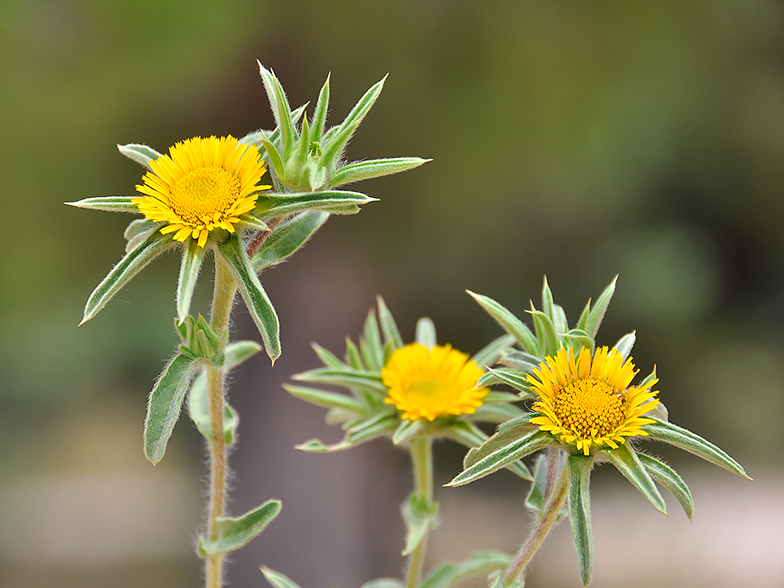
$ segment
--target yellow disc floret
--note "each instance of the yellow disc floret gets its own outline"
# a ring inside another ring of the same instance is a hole
[[[213,136],[208,138],[194,138],[175,144],[167,154],[150,161],[151,172],[145,174],[142,185],[135,186],[144,196],[132,200],[140,212],[153,221],[168,223],[160,229],[161,233],[174,233],[173,238],[181,242],[190,237],[196,239],[200,247],[204,247],[211,231],[221,228],[233,234],[241,216],[255,208],[258,192],[272,186],[258,184],[266,170],[256,148],[242,144],[232,136],[219,138]]]
[[[658,405],[657,392],[649,389],[659,380],[653,380],[639,387],[629,385],[636,374],[631,358],[624,360],[619,351],[603,347],[596,350],[592,359],[590,349],[583,348],[576,359],[572,349],[558,351],[554,357],[548,356],[534,372],[536,377],[529,375],[527,379],[540,399],[532,406],[539,414],[530,421],[541,429],[550,433],[588,455],[592,446],[608,446],[615,449],[628,437],[648,434],[640,427],[653,421],[642,416]]]
[[[385,402],[396,406],[402,413],[402,418],[410,420],[425,419],[432,421],[438,416],[447,415],[473,414],[482,403],[488,391],[486,387],[477,387],[477,382],[484,372],[468,355],[453,349],[450,345],[428,348],[415,342],[395,351],[381,372],[383,384],[389,388],[388,397]]]

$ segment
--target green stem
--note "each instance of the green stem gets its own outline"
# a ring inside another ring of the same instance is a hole
[[[214,438],[209,441],[210,461],[210,487],[208,513],[208,533],[211,541],[218,540],[217,519],[223,516],[225,511],[227,472],[228,468],[223,419],[225,407],[225,369],[211,365],[207,368],[208,396],[210,423]],[[230,317],[237,286],[228,266],[220,255],[215,255],[215,280],[210,322],[211,329],[225,342],[229,339],[227,335]],[[223,556],[220,554],[206,557],[206,588],[220,588],[222,584]]]
[[[506,587],[511,586],[524,572],[554,525],[567,497],[568,491],[568,470],[563,459],[562,451],[555,449],[548,454],[548,477],[542,510],[536,519],[532,530],[527,539],[518,552],[513,561],[503,576],[502,585]],[[555,474],[560,468],[560,474],[555,482]]]
[[[417,438],[408,443],[412,461],[415,487],[414,492],[418,497],[425,498],[428,506],[432,506],[433,498],[433,474],[432,437],[426,436],[421,438]],[[429,530],[429,528],[420,542],[409,556],[406,578],[406,588],[416,588],[421,581]]]

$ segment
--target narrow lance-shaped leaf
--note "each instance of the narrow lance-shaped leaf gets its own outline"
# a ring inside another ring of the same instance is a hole
[[[302,167],[307,161],[310,148],[311,138],[310,127],[308,123],[307,117],[305,117],[302,122],[301,131],[299,141],[299,148],[297,152],[297,162],[299,167]]]
[[[532,308],[529,312],[532,317],[537,335],[540,344],[540,348],[544,354],[554,356],[558,349],[558,338],[553,324],[549,317],[544,313]]]
[[[292,195],[268,194],[259,197],[259,202],[253,215],[263,219],[278,217],[311,209],[322,210],[335,213],[343,213],[349,207],[362,205],[377,200],[361,193],[348,191],[320,191],[316,192],[298,193]]]
[[[284,183],[286,179],[285,168],[282,156],[273,143],[264,137],[260,137],[260,141],[267,153],[271,165],[278,178]]]
[[[267,580],[274,588],[300,588],[300,586],[282,573],[270,569],[263,565],[260,569]]]
[[[403,347],[403,341],[398,328],[394,319],[386,304],[381,296],[377,296],[377,303],[379,314],[379,321],[385,341],[391,341],[395,350]]]
[[[546,275],[543,280],[542,299],[542,304],[543,312],[550,318],[553,323],[555,322],[554,317],[554,303],[552,293],[547,280]]]
[[[135,219],[127,226],[124,232],[124,237],[127,241],[125,251],[127,253],[134,249],[143,242],[159,228],[161,224],[145,218],[143,219]]]
[[[384,78],[372,86],[360,99],[338,128],[343,129],[350,126],[358,126],[372,107],[382,90],[387,76],[384,76]]]
[[[520,343],[524,350],[533,355],[539,355],[539,347],[535,337],[528,327],[508,310],[491,298],[471,292],[467,290],[468,294],[473,297],[486,312]]]
[[[281,142],[284,159],[288,158],[296,133],[292,120],[290,107],[284,91],[273,71],[265,69],[262,64],[257,61],[262,79],[276,122],[281,134]]]
[[[552,435],[534,430],[500,448],[466,468],[451,481],[446,486],[460,486],[490,474],[506,466],[511,463],[545,447],[552,443]]]
[[[601,294],[597,300],[596,304],[590,311],[587,318],[584,330],[593,338],[595,338],[615,290],[617,279],[617,275],[608,286]]]
[[[218,250],[227,262],[237,282],[242,297],[262,337],[267,354],[273,362],[280,356],[279,321],[276,313],[254,270],[242,244],[237,236],[234,235],[218,246]]]
[[[590,504],[590,474],[593,462],[593,456],[571,455],[568,458],[568,491],[569,513],[581,577],[584,586],[588,586],[592,580],[593,562],[593,549]]]
[[[80,325],[94,317],[122,287],[155,258],[166,250],[175,244],[169,236],[165,236],[155,231],[144,242],[124,256],[95,289],[90,296],[86,304],[83,318]]]
[[[433,322],[430,318],[424,317],[417,320],[415,338],[416,342],[430,349],[437,345],[436,330]]]
[[[472,359],[474,361],[481,367],[493,365],[498,359],[504,349],[508,348],[514,345],[516,339],[510,335],[504,335],[497,338],[487,345],[473,356]]]
[[[266,527],[279,513],[281,509],[281,503],[277,500],[270,500],[239,517],[218,517],[215,522],[220,536],[214,540],[208,540],[203,537],[199,539],[198,548],[199,555],[203,557],[225,553],[239,549],[263,531]]]
[[[655,508],[666,515],[666,505],[657,488],[646,469],[640,461],[635,451],[630,448],[627,442],[614,449],[606,449],[601,452],[608,457],[612,463],[649,501]]]
[[[190,239],[188,243],[185,245],[180,268],[177,291],[176,302],[178,317],[179,321],[183,321],[190,311],[191,303],[197,280],[205,254],[205,248],[199,247],[197,243],[194,239]]]
[[[285,224],[276,228],[258,249],[251,259],[252,265],[257,271],[276,264],[291,255],[304,245],[311,236],[322,226],[329,216],[328,212],[315,210],[301,213]]]
[[[376,319],[375,312],[371,310],[365,320],[363,332],[363,337],[360,341],[365,363],[372,371],[381,370],[384,365],[384,353],[378,321]]]
[[[327,78],[320,91],[314,112],[314,114],[311,127],[312,127],[311,133],[315,141],[320,141],[323,133],[328,109],[330,94],[330,78],[331,74],[328,74]]]
[[[330,184],[333,187],[367,179],[389,175],[409,170],[417,167],[431,160],[414,157],[403,157],[399,158],[391,158],[365,161],[348,164],[338,169],[331,179]]]
[[[311,343],[311,345],[321,361],[328,367],[342,369],[347,367],[340,359],[331,352],[315,343]]]
[[[405,546],[402,552],[403,557],[410,554],[421,542],[425,536],[428,529],[433,523],[438,510],[438,503],[429,504],[425,497],[412,493],[409,497],[408,501],[403,505],[402,512],[407,529],[406,541]]]
[[[627,334],[620,338],[618,342],[614,346],[620,353],[624,361],[630,356],[632,349],[636,341],[636,332],[634,331]]]
[[[331,137],[323,147],[323,150],[318,162],[320,168],[328,167],[340,158],[344,149],[359,124],[357,123],[343,127],[339,127],[337,131]]]
[[[418,434],[424,430],[426,426],[422,419],[411,420],[403,419],[393,435],[392,439],[393,445],[399,445],[407,441],[412,437]]]
[[[487,441],[488,437],[483,431],[470,422],[462,421],[458,421],[451,425],[443,428],[439,431],[443,436],[459,443],[470,449],[474,449],[479,447]],[[505,467],[507,469],[522,479],[528,480],[532,479],[531,473],[525,464],[521,461],[515,461]]]
[[[353,388],[360,387],[376,391],[385,394],[387,389],[383,384],[380,376],[377,371],[371,371],[348,368],[317,368],[292,376],[293,379],[304,382],[316,383],[329,385],[342,386],[349,388]]]
[[[639,453],[637,457],[654,480],[669,490],[682,506],[687,516],[692,519],[694,512],[694,502],[689,488],[675,470],[663,462],[651,456],[645,454]]]
[[[116,212],[139,213],[138,207],[131,201],[136,196],[109,196],[105,197],[92,197],[73,202],[65,202],[66,205],[87,209],[110,212]]]
[[[145,145],[137,144],[116,145],[117,146],[121,154],[151,170],[149,162],[162,156],[162,154],[151,148]]]
[[[257,147],[261,147],[261,138],[266,138],[274,144],[280,140],[280,128],[277,127],[270,132],[263,130],[252,131],[239,140],[240,143],[253,145]],[[293,124],[296,125],[302,117],[308,104],[307,103],[292,111],[291,119]]]
[[[652,439],[664,442],[680,448],[729,471],[748,478],[743,467],[720,448],[692,432],[668,422],[654,419],[655,423],[643,425],[642,429],[648,433]]]
[[[308,387],[283,384],[284,389],[294,396],[306,402],[329,409],[337,408],[357,413],[362,415],[363,409],[363,405],[355,399],[347,395]]]
[[[511,557],[507,554],[497,551],[479,551],[473,553],[467,560],[458,564],[443,564],[435,569],[424,581],[419,588],[449,588],[463,581],[474,577],[487,575],[495,571],[507,568],[511,562]]]
[[[383,577],[371,580],[363,584],[360,588],[404,588],[404,584],[401,580],[394,578]]]
[[[154,464],[158,463],[164,455],[167,443],[180,413],[183,400],[189,383],[190,373],[194,360],[187,356],[178,353],[167,365],[155,385],[150,395],[144,429],[144,438],[145,454],[148,460]]]
[[[507,384],[520,392],[520,397],[534,399],[539,398],[535,393],[531,392],[526,376],[524,372],[508,368],[501,368],[497,369],[487,368],[488,372],[480,379],[481,385],[486,385],[497,382]]]

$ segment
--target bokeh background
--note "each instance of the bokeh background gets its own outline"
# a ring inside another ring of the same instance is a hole
[[[0,0],[0,575],[5,588],[190,587],[200,584],[200,563],[192,551],[205,493],[204,448],[187,418],[177,425],[165,459],[154,469],[143,459],[141,437],[147,392],[177,341],[172,323],[177,257],[161,258],[130,284],[92,322],[77,328],[86,297],[122,254],[127,216],[72,209],[61,203],[91,196],[133,193],[142,169],[116,152],[116,143],[141,142],[160,150],[195,135],[240,135],[273,125],[255,60],[275,69],[295,106],[314,99],[328,72],[332,72],[332,123],[337,124],[367,88],[389,72],[385,90],[348,149],[350,159],[416,155],[435,160],[413,171],[356,185],[379,200],[354,217],[334,217],[294,259],[262,276],[281,318],[284,355],[273,370],[261,355],[233,374],[231,400],[242,416],[239,448],[234,452],[233,513],[240,513],[273,496],[284,500],[284,511],[263,535],[234,557],[228,576],[232,586],[265,586],[258,565],[279,569],[306,587],[358,586],[376,576],[400,574],[403,531],[398,509],[410,487],[406,454],[381,440],[340,455],[306,455],[291,446],[315,436],[332,441],[340,434],[322,424],[323,411],[290,398],[279,386],[291,374],[318,365],[310,341],[342,354],[344,335],[356,335],[377,294],[382,294],[410,341],[417,316],[433,317],[441,340],[473,353],[501,331],[464,292],[465,288],[491,296],[523,317],[531,298],[538,304],[543,274],[571,319],[618,274],[620,281],[598,342],[608,344],[636,329],[635,363],[646,373],[656,363],[670,419],[714,441],[746,465],[754,483],[657,446],[692,486],[698,509],[692,525],[670,501],[671,517],[662,517],[611,467],[594,475],[597,586],[781,586],[784,473],[779,453],[784,439],[784,6],[773,0],[542,1],[412,0],[361,2],[217,0]],[[432,558],[460,559],[478,547],[513,550],[526,536],[525,485],[504,472],[465,488],[438,490],[445,521],[432,540]],[[546,544],[528,579],[531,588],[580,585],[567,524]],[[438,480],[446,482],[460,469],[461,450],[440,444]],[[257,339],[246,311],[238,307],[233,334]],[[210,267],[198,291],[197,308],[207,310]]]

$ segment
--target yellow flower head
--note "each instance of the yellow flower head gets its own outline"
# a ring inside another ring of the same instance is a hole
[[[453,349],[448,345],[429,348],[414,342],[395,351],[381,372],[383,384],[389,388],[386,403],[395,405],[402,413],[402,419],[414,420],[422,418],[432,421],[439,416],[473,414],[489,390],[485,387],[476,388],[478,379],[483,375],[483,371],[468,355]]]
[[[629,385],[637,372],[630,358],[625,361],[618,350],[601,347],[591,356],[590,349],[583,348],[576,359],[573,350],[560,349],[555,356],[548,356],[534,372],[536,377],[528,375],[527,379],[540,399],[532,407],[540,414],[529,421],[541,430],[550,433],[588,455],[592,445],[606,445],[614,449],[625,442],[626,437],[648,434],[640,426],[655,422],[642,416],[658,405],[657,392],[649,389],[659,380],[653,380],[639,387]]]
[[[142,214],[152,221],[168,223],[159,230],[164,234],[174,232],[173,238],[180,242],[190,237],[198,240],[199,247],[204,247],[211,231],[220,228],[232,233],[241,216],[255,208],[258,192],[272,186],[258,184],[266,170],[256,148],[241,144],[232,136],[218,138],[212,135],[208,139],[197,137],[176,144],[170,148],[169,153],[149,162],[152,171],[145,174],[142,185],[136,185],[138,191],[146,195],[132,200]]]

